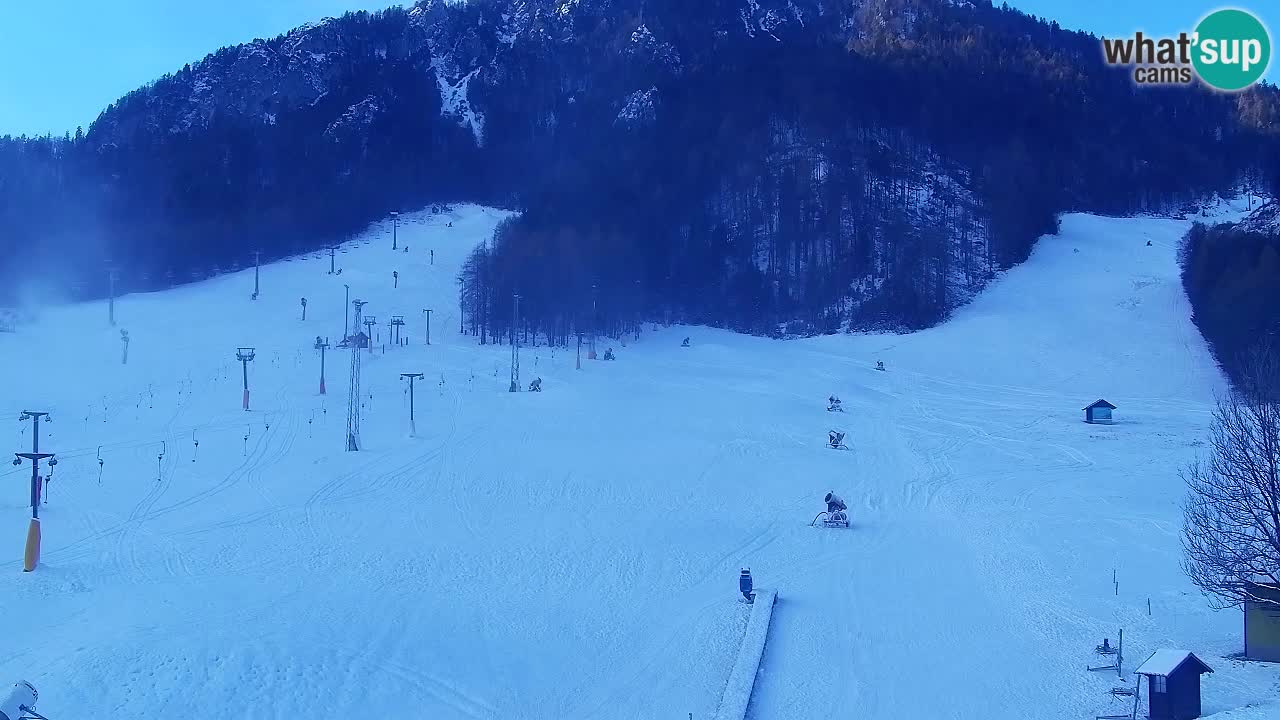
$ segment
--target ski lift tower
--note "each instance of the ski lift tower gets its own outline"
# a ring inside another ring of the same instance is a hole
[[[393,221],[393,250],[397,250],[398,219],[399,213],[394,211],[390,213]]]
[[[410,437],[416,436],[416,425],[414,415],[414,380],[424,378],[423,373],[401,373],[401,378],[409,380],[410,417]]]
[[[596,341],[598,317],[598,290],[597,286],[594,282],[592,285],[592,313],[590,334],[589,338],[588,359],[593,360],[597,359],[596,345]]]
[[[518,353],[519,347],[519,294],[513,294],[513,313],[511,335],[512,356],[511,365],[511,379],[509,392],[520,392],[519,377],[519,357]]]
[[[20,423],[30,419],[33,424],[32,453],[15,453],[14,465],[19,467],[24,459],[32,461],[32,473],[30,491],[32,518],[29,526],[26,550],[24,557],[24,572],[31,572],[39,562],[40,546],[40,524],[38,512],[40,503],[40,478],[38,469],[40,460],[49,459],[50,471],[57,463],[52,453],[43,453],[39,451],[39,426],[42,419],[46,422],[52,421],[47,412],[22,411],[19,418]]]
[[[343,335],[344,341],[350,336],[350,330],[349,326],[350,314],[349,310],[350,300],[349,296],[350,286],[349,284],[344,284],[344,331]],[[359,327],[358,322],[356,327]]]
[[[377,324],[376,316],[371,316],[364,317],[363,323],[366,328],[366,333],[369,352],[372,356],[373,352],[373,332],[372,328]]]
[[[249,397],[249,393],[247,377],[247,364],[255,359],[256,352],[254,347],[241,347],[237,349],[236,359],[242,363],[243,393],[243,411],[250,411]]]
[[[261,250],[254,250],[255,260],[254,291],[251,299],[255,300],[258,298],[260,291],[259,279],[260,269]]]
[[[347,451],[358,451],[360,443],[360,388],[361,360],[360,351],[362,343],[369,343],[369,339],[357,333],[355,337],[343,340],[351,349],[351,362],[347,422]],[[355,325],[358,329],[361,322],[360,314],[363,306],[367,303],[358,299],[351,302],[355,312]]]
[[[115,285],[117,278],[117,269],[113,266],[108,266],[109,301],[108,307],[109,315],[109,325],[115,328],[116,324],[114,309],[115,297]]]
[[[315,341],[314,348],[320,352],[321,361],[320,366],[320,378],[319,395],[326,395],[325,376],[325,352],[330,346],[327,340],[317,336]]]
[[[400,328],[404,326],[405,322],[403,316],[399,315],[393,315],[389,324],[390,326],[390,330],[394,335],[393,344],[398,346],[400,343]]]

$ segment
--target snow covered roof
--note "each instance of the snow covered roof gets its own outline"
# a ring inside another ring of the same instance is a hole
[[[1087,410],[1092,408],[1101,407],[1106,407],[1110,409],[1116,409],[1117,407],[1104,399],[1100,399],[1082,409]]]
[[[1143,663],[1139,667],[1135,672],[1140,675],[1157,676],[1168,676],[1174,672],[1185,662],[1192,660],[1201,667],[1199,672],[1214,672],[1211,668],[1192,653],[1184,650],[1162,649],[1155,652]]]

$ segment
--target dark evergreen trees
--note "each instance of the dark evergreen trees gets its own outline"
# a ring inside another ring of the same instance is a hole
[[[562,7],[551,0],[475,0],[462,6],[423,1],[413,8],[353,14],[284,36],[224,50],[123,97],[86,130],[63,138],[0,138],[0,264],[45,257],[85,294],[104,293],[102,261],[130,257],[124,288],[138,289],[197,278],[247,261],[255,248],[274,258],[340,240],[394,209],[407,210],[435,201],[468,200],[511,207],[523,212],[472,258],[460,279],[465,325],[486,341],[509,335],[509,293],[520,291],[527,329],[564,342],[584,327],[621,334],[643,319],[683,319],[763,333],[828,332],[851,327],[911,328],[937,322],[1002,268],[1022,260],[1064,209],[1120,213],[1174,209],[1209,192],[1280,181],[1279,102],[1271,86],[1232,96],[1191,88],[1135,88],[1125,72],[1102,66],[1098,39],[983,2],[964,5],[934,0],[875,0],[853,7],[812,2],[625,0]]]

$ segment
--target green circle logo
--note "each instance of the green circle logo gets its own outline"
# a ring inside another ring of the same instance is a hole
[[[1267,30],[1260,20],[1248,12],[1236,9],[1222,9],[1207,15],[1197,26],[1192,61],[1199,76],[1206,84],[1223,91],[1235,91],[1243,89],[1257,82],[1267,70],[1271,54],[1271,41]]]

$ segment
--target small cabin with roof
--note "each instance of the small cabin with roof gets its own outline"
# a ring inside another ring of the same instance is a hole
[[[1253,596],[1244,602],[1244,655],[1247,659],[1275,662],[1280,662],[1280,585],[1257,583],[1249,585],[1249,594]]]
[[[1085,413],[1085,422],[1092,424],[1113,424],[1112,412],[1117,407],[1104,399],[1100,399],[1083,409]]]
[[[1200,676],[1205,673],[1213,673],[1212,669],[1192,653],[1187,651],[1163,649],[1155,652],[1136,669],[1136,674],[1147,677],[1149,689],[1149,708],[1148,717],[1152,720],[1191,720],[1201,716]]]

